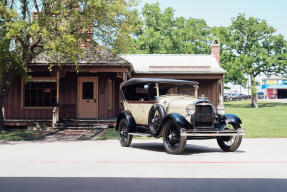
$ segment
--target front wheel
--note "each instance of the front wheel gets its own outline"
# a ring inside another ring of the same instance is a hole
[[[119,126],[119,137],[121,146],[125,147],[129,147],[131,143],[132,139],[132,135],[129,135],[128,132],[128,124],[125,118],[124,118],[120,121]]]
[[[240,135],[235,135],[233,136],[225,136],[219,137],[217,138],[217,142],[221,149],[226,152],[233,152],[237,150],[240,145],[242,140],[242,136]],[[235,130],[240,129],[240,126],[236,124],[227,124],[227,129],[231,129]]]
[[[151,133],[154,137],[159,137],[161,129],[160,128],[162,121],[166,114],[164,109],[160,104],[156,104],[152,106],[149,112],[148,121],[149,128]]]
[[[163,135],[163,141],[166,152],[170,154],[179,154],[183,152],[185,148],[187,137],[185,136],[181,136],[180,131],[180,130],[175,124],[172,120],[168,120],[165,124],[163,128],[163,132],[162,137]]]

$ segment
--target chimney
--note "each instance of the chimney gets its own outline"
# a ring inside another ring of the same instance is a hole
[[[83,48],[90,49],[88,48],[93,48],[93,35],[94,29],[93,31],[93,26],[91,26],[91,27],[87,29],[86,36],[84,40],[80,40],[80,47]],[[84,30],[80,30],[80,34],[81,32],[82,31]]]
[[[212,41],[211,46],[211,55],[214,55],[219,65],[220,63],[220,43],[218,38],[216,38]]]

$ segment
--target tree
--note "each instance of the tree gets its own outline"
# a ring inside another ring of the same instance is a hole
[[[224,82],[226,83],[230,82],[236,85],[246,86],[247,80],[246,78],[240,69],[240,64],[236,63],[236,56],[233,52],[233,49],[230,47],[232,46],[231,31],[229,27],[225,27],[221,26],[222,27],[214,27],[213,30],[214,37],[216,37],[220,39],[220,46],[221,44],[220,50],[221,48],[220,55],[221,67],[223,67],[227,72],[224,77]]]
[[[221,55],[222,61],[222,65],[227,71],[227,80],[234,83],[244,85],[249,77],[251,81],[251,92],[252,96],[251,103],[251,107],[258,107],[256,95],[256,82],[255,78],[260,74],[264,74],[268,76],[286,73],[287,69],[287,43],[283,36],[275,33],[275,29],[267,24],[265,20],[258,19],[252,17],[246,18],[244,14],[239,14],[237,17],[232,19],[232,24],[227,28],[222,27],[215,29],[215,34],[221,37],[222,51]]]
[[[196,19],[192,18],[186,19],[183,17],[175,17],[174,12],[175,10],[169,7],[162,11],[159,7],[159,3],[145,4],[140,15],[135,11],[133,19],[135,22],[135,26],[132,32],[127,39],[117,39],[115,47],[117,53],[142,53],[151,54],[155,53],[162,54],[186,54],[193,53],[195,54],[210,53],[210,42],[211,29],[203,19]],[[126,44],[128,49],[124,50],[120,45]]]
[[[251,17],[247,19],[244,14],[239,14],[237,17],[232,19],[232,24],[228,27],[216,27],[212,28],[208,26],[204,20],[191,18],[187,19],[183,17],[175,18],[173,8],[166,8],[163,12],[159,7],[158,3],[144,5],[140,17],[136,11],[133,16],[136,26],[131,34],[126,34],[126,39],[116,37],[115,46],[116,53],[146,53],[150,54],[154,53],[165,54],[203,54],[210,53],[210,44],[215,37],[219,37],[221,44],[221,66],[228,72],[225,76],[225,82],[230,82],[244,86],[247,84],[247,79],[251,79],[252,107],[258,107],[256,96],[256,82],[255,78],[260,74],[264,74],[268,76],[274,74],[281,74],[287,71],[286,65],[287,59],[286,50],[287,44],[282,35],[276,34],[276,30],[270,26],[263,20]],[[122,45],[126,45],[127,49],[123,49]]]
[[[100,43],[108,47],[113,44],[115,37],[122,37],[121,31],[128,31],[130,28],[130,19],[131,7],[134,5],[132,0],[115,0],[111,1],[101,0],[65,0],[61,1],[55,0],[1,0],[0,5],[0,104],[1,107],[11,85],[17,76],[27,77],[27,72],[29,68],[29,63],[38,55],[43,52],[52,58],[53,61],[63,60],[73,62],[77,66],[77,61],[83,51],[80,47],[80,42],[84,41],[89,32],[90,28],[94,28],[94,34],[95,44]],[[4,127],[2,109],[0,111],[0,132]],[[50,64],[49,69],[52,70],[52,64]]]

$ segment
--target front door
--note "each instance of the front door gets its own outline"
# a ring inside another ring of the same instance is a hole
[[[97,119],[98,117],[98,77],[78,77],[78,118],[93,118]]]

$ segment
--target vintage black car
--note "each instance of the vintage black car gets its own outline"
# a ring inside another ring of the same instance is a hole
[[[123,97],[123,104],[124,110],[119,114],[115,130],[119,131],[119,137],[121,145],[125,147],[130,146],[133,135],[155,137],[157,138],[162,137],[166,152],[172,154],[180,154],[184,149],[186,144],[186,140],[193,139],[216,139],[221,149],[228,152],[237,150],[241,143],[242,137],[245,133],[245,130],[241,129],[241,119],[237,116],[233,114],[225,113],[225,108],[222,103],[215,107],[205,97],[198,98],[198,82],[192,81],[165,79],[133,78],[121,84],[121,89]]]

